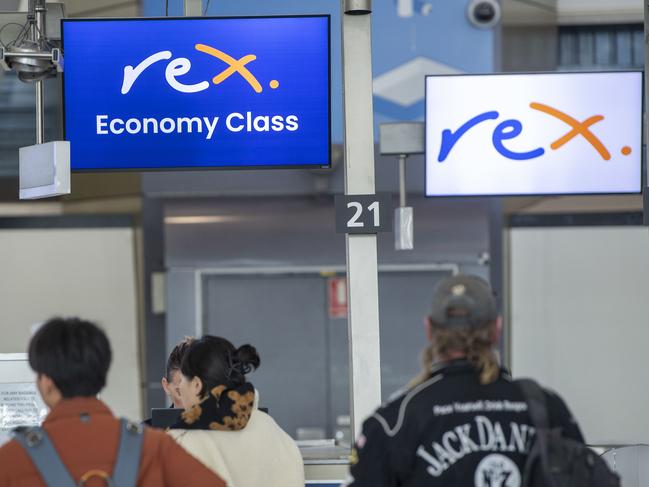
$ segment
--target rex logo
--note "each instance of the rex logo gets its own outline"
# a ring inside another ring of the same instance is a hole
[[[182,93],[196,93],[206,90],[211,86],[208,80],[193,84],[184,84],[176,78],[188,74],[192,67],[191,60],[183,57],[172,59],[173,55],[171,51],[166,50],[155,53],[143,60],[136,66],[125,66],[121,91],[122,95],[128,94],[140,75],[154,64],[164,60],[170,60],[165,70],[165,78],[167,82],[173,89]],[[252,53],[237,59],[211,46],[203,44],[196,44],[194,48],[198,51],[213,57],[223,62],[227,67],[211,79],[212,84],[218,85],[237,73],[257,93],[263,93],[263,87],[259,81],[246,66],[258,58]],[[269,84],[271,89],[276,89],[280,86],[278,80],[271,80]]]
[[[603,115],[594,115],[581,122],[569,115],[555,108],[544,104],[534,102],[529,105],[531,109],[541,112],[564,123],[569,127],[569,131],[561,137],[550,144],[550,149],[556,151],[577,137],[583,137],[605,162],[611,160],[611,153],[601,140],[591,131],[591,127],[605,119]],[[505,146],[505,141],[517,138],[523,131],[523,125],[521,121],[516,119],[508,119],[498,124],[495,128],[492,135],[492,144],[495,150],[502,156],[509,159],[519,161],[535,159],[541,157],[546,153],[546,149],[542,147],[535,148],[528,151],[518,152],[509,149]],[[437,161],[442,164],[449,156],[455,146],[472,128],[489,120],[497,120],[501,117],[499,111],[489,111],[476,116],[465,123],[455,131],[448,129],[443,130],[440,150]],[[629,156],[632,152],[631,147],[625,146],[621,148],[622,155]]]

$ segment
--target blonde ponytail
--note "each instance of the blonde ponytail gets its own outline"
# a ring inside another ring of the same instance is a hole
[[[420,357],[421,367],[421,372],[414,378],[410,381],[407,387],[409,389],[413,388],[427,380],[430,375],[432,367],[435,361],[434,354],[434,350],[432,345],[428,345],[422,352]]]
[[[459,352],[465,354],[466,358],[480,373],[480,383],[484,385],[492,383],[499,377],[500,368],[496,354],[493,349],[492,340],[492,328],[490,324],[474,328],[453,329],[433,325],[432,329],[433,335],[433,342],[421,353],[422,372],[410,382],[408,387],[412,388],[422,383],[429,377],[434,362],[448,355],[452,352]]]

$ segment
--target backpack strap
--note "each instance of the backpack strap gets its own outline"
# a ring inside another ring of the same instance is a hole
[[[14,431],[14,438],[23,448],[30,458],[40,475],[44,483],[49,487],[76,487],[76,483],[73,479],[57,453],[54,446],[46,432],[41,427],[32,427],[28,428],[24,428]]]
[[[139,425],[121,418],[120,423],[120,441],[118,449],[117,458],[113,472],[112,479],[115,486],[122,487],[135,487],[139,470],[144,433],[144,429]]]
[[[533,424],[536,430],[536,440],[530,452],[530,455],[538,454],[540,462],[543,485],[549,487],[558,487],[550,471],[550,461],[548,445],[548,434],[552,434],[548,415],[546,394],[542,387],[535,381],[531,379],[521,379],[514,382],[523,393],[525,401],[528,405],[528,410]],[[523,476],[526,487],[533,484],[531,484],[533,464],[528,461],[525,466]]]
[[[550,423],[548,415],[546,395],[541,386],[535,381],[531,379],[521,379],[514,382],[522,392],[525,400],[528,405],[529,414],[536,429],[550,429]]]

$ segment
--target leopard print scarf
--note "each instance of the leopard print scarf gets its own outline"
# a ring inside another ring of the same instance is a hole
[[[171,429],[231,431],[238,431],[244,429],[247,425],[254,408],[255,392],[253,385],[246,383],[231,390],[224,385],[213,388],[207,396],[189,410],[182,413],[180,419]]]

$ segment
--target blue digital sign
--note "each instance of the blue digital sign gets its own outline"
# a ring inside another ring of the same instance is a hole
[[[84,171],[211,168],[328,166],[330,162],[330,16],[294,16],[290,17],[125,19],[119,20],[63,20],[65,134],[71,145],[71,169]]]

